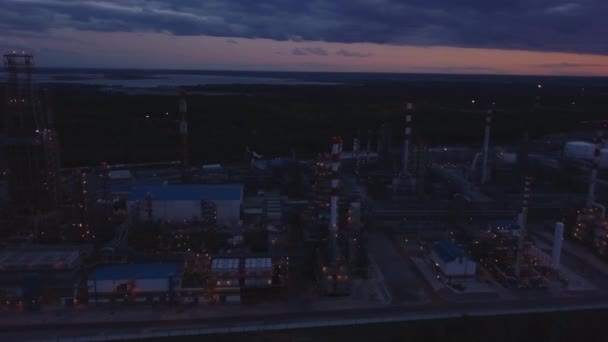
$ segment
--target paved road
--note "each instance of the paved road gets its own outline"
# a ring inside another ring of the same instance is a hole
[[[393,298],[393,304],[416,301],[421,301],[425,299],[424,289],[425,285],[423,281],[415,274],[410,266],[404,259],[396,248],[391,240],[382,232],[372,232],[369,238],[369,252],[374,258],[380,269],[383,274],[386,287],[390,291]]]
[[[2,341],[59,340],[63,341],[78,338],[85,340],[99,340],[122,339],[141,337],[151,337],[151,333],[166,337],[170,333],[196,335],[213,333],[247,331],[254,331],[329,326],[339,326],[427,319],[454,318],[469,316],[491,316],[505,314],[577,310],[585,310],[595,308],[608,309],[608,295],[589,299],[573,298],[557,299],[549,298],[529,298],[524,301],[461,304],[457,305],[446,303],[443,309],[427,305],[409,306],[389,306],[382,308],[359,310],[337,310],[333,311],[237,316],[229,318],[219,317],[200,319],[191,319],[156,321],[98,323],[75,325],[66,324],[46,326],[42,324],[25,328],[1,328]]]

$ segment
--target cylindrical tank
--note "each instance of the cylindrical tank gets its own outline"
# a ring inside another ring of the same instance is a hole
[[[564,149],[564,157],[568,159],[592,159],[594,155],[595,144],[589,142],[579,141],[570,141],[565,144]]]
[[[569,159],[585,159],[590,160],[594,159],[594,152],[596,147],[594,143],[581,141],[570,141],[565,144],[564,149],[564,158]],[[600,156],[598,164],[598,168],[608,168],[608,148],[602,148],[600,151]]]
[[[608,148],[603,148],[605,149],[601,149],[600,153],[600,157],[598,167],[601,168],[608,168]]]
[[[552,252],[552,264],[554,269],[558,271],[560,264],[561,252],[563,239],[564,229],[564,223],[560,222],[556,222],[555,226],[553,243]]]

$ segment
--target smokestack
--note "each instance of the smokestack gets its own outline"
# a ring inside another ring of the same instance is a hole
[[[410,141],[412,130],[411,126],[413,111],[413,105],[410,101],[406,104],[405,117],[404,145],[403,166],[403,175],[406,176],[408,175],[408,169]]]
[[[339,175],[340,157],[342,138],[338,136],[332,137],[331,162],[331,180],[330,215],[330,228],[329,235],[332,246],[332,253],[335,253],[336,246],[335,242],[338,231],[338,205],[339,183]],[[332,261],[337,258],[332,257]]]
[[[556,222],[555,226],[553,243],[552,250],[552,262],[554,270],[559,270],[560,266],[560,262],[562,246],[564,230],[564,223],[560,222]]]
[[[187,105],[185,97],[186,93],[183,89],[180,94],[180,98],[178,102],[179,111],[180,115],[180,125],[181,147],[181,152],[182,166],[186,171],[189,167],[187,134],[188,136],[187,119]]]
[[[87,175],[84,170],[80,170],[80,188],[81,192],[80,197],[80,204],[79,202],[80,209],[81,221],[82,227],[88,227],[87,220],[87,212],[88,210],[87,205],[88,201],[87,188],[88,188],[87,183]]]
[[[517,260],[516,258],[515,273],[516,277],[519,278],[521,274],[521,265],[523,258],[523,249],[524,239],[526,234],[526,230],[528,210],[528,204],[530,193],[531,177],[527,176],[524,181],[524,190],[523,195],[522,210],[519,222],[520,226],[520,233],[518,241]]]
[[[366,153],[366,163],[369,163],[370,157],[371,147],[372,133],[372,129],[368,130],[368,135]]]
[[[355,174],[357,175],[359,174],[360,162],[360,142],[359,138],[354,138],[353,141],[353,155],[355,166]]]
[[[152,195],[151,193],[147,193],[145,197],[146,201],[146,209],[148,221],[152,221],[153,215],[153,208]]]
[[[481,184],[485,184],[487,180],[487,174],[488,176],[487,168],[487,164],[489,144],[491,124],[492,118],[492,110],[488,110],[486,114],[485,123],[484,139],[483,146],[483,160],[482,167]]]
[[[595,188],[597,176],[597,170],[599,166],[600,159],[601,149],[603,145],[603,126],[597,130],[597,135],[595,139],[595,144],[594,157],[592,162],[592,166],[590,179],[589,184],[587,200],[586,204],[587,208],[591,208],[593,204],[595,197]]]
[[[523,132],[518,154],[517,159],[520,175],[523,176],[527,175],[529,171],[529,136],[526,128]]]

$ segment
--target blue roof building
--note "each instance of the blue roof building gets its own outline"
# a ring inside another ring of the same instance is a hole
[[[157,187],[163,185],[161,181],[137,180],[128,180],[130,181],[113,183],[109,184],[110,191],[114,194],[129,194],[137,188],[142,187]]]
[[[442,259],[445,262],[449,262],[457,259],[463,256],[463,252],[461,248],[449,240],[445,240],[447,241],[442,241],[434,243],[431,247],[432,251],[436,253],[438,257]]]
[[[169,263],[151,263],[147,264],[129,264],[107,265],[96,267],[89,276],[89,280],[109,280],[132,279],[162,279],[170,277],[170,276],[179,277],[181,273],[181,267],[179,264]]]
[[[476,263],[467,257],[461,247],[457,245],[452,241],[448,240],[437,242],[431,245],[431,258],[435,264],[446,277],[456,277],[473,276],[476,272]]]
[[[130,293],[137,296],[144,294],[171,295],[181,288],[181,278],[182,272],[181,265],[176,263],[147,263],[145,264],[131,264],[109,265],[96,267],[91,273],[88,278],[87,284],[90,301],[99,302],[107,301],[103,297],[121,295],[124,293]]]
[[[140,219],[171,222],[197,221],[214,222],[221,225],[235,225],[240,221],[241,209],[243,197],[243,184],[186,184],[166,185],[160,184],[158,185],[146,185],[136,186],[129,195],[127,201],[128,210],[133,211]]]
[[[149,193],[153,199],[162,200],[234,200],[241,201],[243,196],[243,184],[189,184],[167,185],[160,184],[158,185],[146,185],[136,186],[129,196],[128,200],[144,200]]]

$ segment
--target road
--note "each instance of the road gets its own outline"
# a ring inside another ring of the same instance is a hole
[[[42,323],[25,327],[0,328],[3,341],[17,341],[48,340],[63,341],[79,339],[86,340],[112,340],[151,337],[198,335],[237,332],[335,326],[349,326],[363,324],[383,323],[418,320],[465,317],[506,315],[518,313],[530,313],[600,309],[608,309],[608,295],[585,300],[578,298],[566,298],[557,300],[553,298],[529,298],[524,301],[498,302],[490,304],[484,303],[461,303],[457,305],[446,303],[444,308],[432,307],[428,305],[406,306],[397,305],[363,310],[341,310],[294,313],[283,313],[263,315],[252,314],[230,317],[217,317],[201,319],[184,319],[145,321],[130,321],[79,324],[46,325]]]
[[[393,304],[398,304],[406,302],[413,302],[425,300],[424,288],[425,284],[401,255],[387,235],[382,232],[373,232],[370,234],[368,247],[370,252],[384,276],[384,281],[393,298]]]

